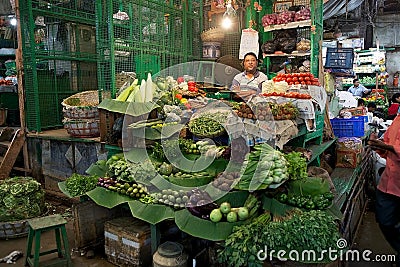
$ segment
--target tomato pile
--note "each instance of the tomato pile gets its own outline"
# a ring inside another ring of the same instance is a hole
[[[286,74],[278,73],[277,76],[272,79],[274,82],[285,81],[290,85],[299,85],[297,84],[304,85],[312,85],[321,86],[317,77],[316,79],[312,73],[290,73]]]
[[[310,99],[312,98],[311,95],[305,93],[291,92],[271,92],[269,93],[263,93],[262,95],[267,97],[272,96],[279,96],[289,98],[306,99]]]
[[[372,92],[370,93],[385,93],[385,90],[383,89],[372,89]]]

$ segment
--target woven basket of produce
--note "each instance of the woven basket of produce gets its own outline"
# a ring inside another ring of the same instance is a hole
[[[202,32],[201,35],[201,40],[204,42],[223,42],[225,37],[224,31],[220,28],[216,27],[215,28],[211,28]]]
[[[71,136],[76,137],[86,138],[91,137],[99,137],[100,135],[100,121],[97,119],[72,119],[64,118],[63,122],[64,126],[64,127]]]
[[[79,93],[73,95],[63,100],[62,104],[63,108],[64,117],[71,119],[85,119],[98,118],[99,116],[97,107],[99,104],[99,94],[97,90],[90,91],[86,91]]]

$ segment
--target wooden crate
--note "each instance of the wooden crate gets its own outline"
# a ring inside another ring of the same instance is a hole
[[[109,220],[118,216],[121,216],[121,212],[120,208],[107,209],[107,208],[98,205],[90,200],[91,201],[86,201],[75,204],[72,207],[72,212],[74,219],[73,227],[75,236],[74,241],[75,242],[74,247],[79,249],[84,248],[91,246],[103,245],[104,232],[104,228],[105,222]]]
[[[105,252],[108,261],[116,265],[125,267],[142,266],[150,266],[152,257],[151,254],[151,237],[150,226],[149,224],[131,217],[121,217],[106,222],[104,227],[105,245]]]

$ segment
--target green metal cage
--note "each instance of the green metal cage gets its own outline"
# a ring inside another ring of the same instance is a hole
[[[98,64],[99,90],[111,91],[111,97],[115,97],[118,90],[116,80],[119,73],[126,72],[135,72],[138,79],[145,79],[148,72],[154,74],[165,68],[192,60],[200,57],[201,49],[200,36],[202,21],[202,1],[166,1],[144,0],[131,1],[123,0],[97,0],[97,41],[99,57]]]
[[[45,129],[62,126],[62,120],[63,116],[61,102],[67,97],[81,91],[97,89],[97,63],[95,21],[95,4],[88,0],[54,0],[50,1],[34,0],[20,1],[21,26],[22,34],[22,49],[24,73],[24,87],[26,94],[26,102],[25,109],[28,130],[40,132]]]
[[[23,62],[24,68],[24,86],[26,93],[26,118],[28,130],[39,132],[46,129],[62,126],[63,116],[61,102],[70,95],[87,90],[111,91],[114,98],[118,89],[116,85],[117,74],[124,72],[135,72],[139,78],[145,78],[147,72],[155,73],[170,66],[200,58],[201,52],[200,34],[202,29],[202,1],[198,0],[185,1],[173,0],[162,2],[155,0],[28,0],[20,2]]]

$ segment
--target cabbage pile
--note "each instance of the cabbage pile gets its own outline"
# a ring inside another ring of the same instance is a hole
[[[37,181],[30,177],[14,177],[0,181],[0,221],[6,222],[27,219],[40,216],[44,210],[45,206],[45,194]]]

